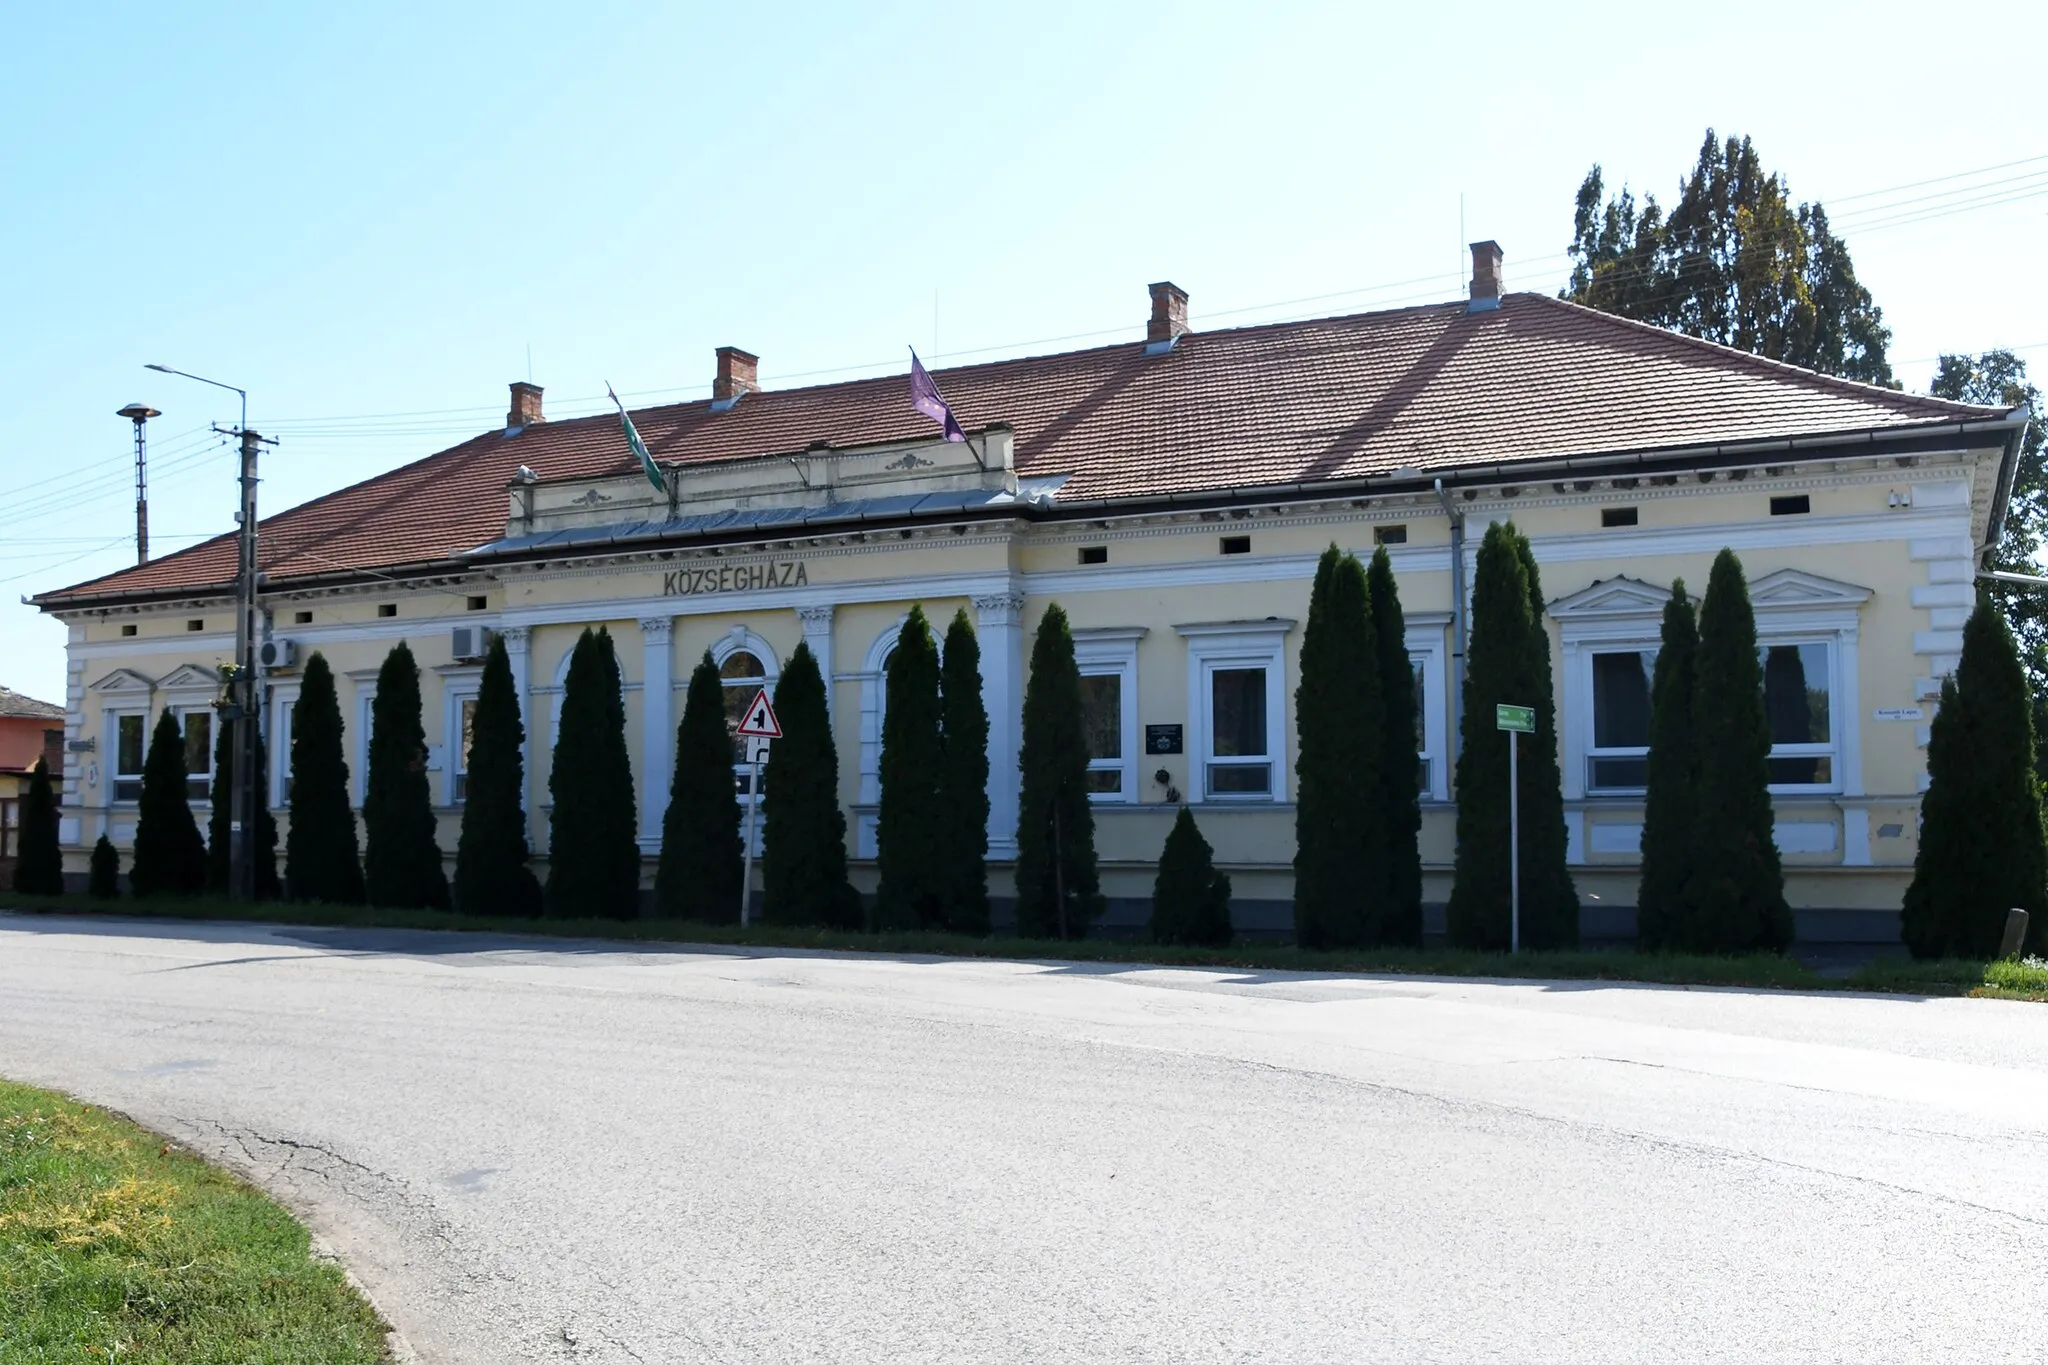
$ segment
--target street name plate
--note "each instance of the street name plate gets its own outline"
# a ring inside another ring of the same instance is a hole
[[[1497,729],[1501,731],[1511,731],[1525,733],[1533,733],[1536,727],[1533,708],[1525,706],[1498,704],[1496,708]]]

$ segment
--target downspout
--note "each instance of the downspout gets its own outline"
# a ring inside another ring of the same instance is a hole
[[[1450,533],[1452,609],[1450,725],[1447,738],[1450,768],[1446,778],[1454,776],[1461,746],[1467,633],[1466,620],[1467,600],[1463,551],[1465,532],[1464,513],[1456,508],[1440,477],[1433,481],[1434,491],[1449,521]]]

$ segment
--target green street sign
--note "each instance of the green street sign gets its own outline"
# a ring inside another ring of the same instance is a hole
[[[1532,734],[1536,728],[1533,708],[1524,706],[1498,704],[1496,708],[1497,730]]]

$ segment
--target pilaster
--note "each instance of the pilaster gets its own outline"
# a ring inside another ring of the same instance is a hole
[[[973,598],[981,658],[984,700],[989,722],[989,857],[996,861],[1014,861],[1021,780],[1018,766],[1024,681],[1023,614],[1025,596],[1014,591]]]
[[[673,720],[672,649],[673,617],[641,618],[638,623],[643,634],[643,684],[642,689],[643,735],[641,771],[645,778],[639,805],[639,840],[643,852],[658,851],[672,774],[675,726]]]
[[[824,682],[829,718],[836,717],[833,642],[833,625],[836,608],[832,604],[796,607],[804,641],[817,664]]]

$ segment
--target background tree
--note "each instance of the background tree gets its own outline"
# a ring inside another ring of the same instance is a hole
[[[1026,688],[1019,760],[1021,783],[1016,865],[1017,933],[1026,938],[1082,939],[1106,906],[1100,890],[1087,785],[1089,754],[1084,726],[1080,679],[1069,622],[1062,608],[1051,603],[1036,632]]]
[[[1422,943],[1422,876],[1419,843],[1421,821],[1419,780],[1421,744],[1419,707],[1412,666],[1405,641],[1405,619],[1388,550],[1377,547],[1368,574],[1368,589],[1380,680],[1383,732],[1378,813],[1382,831],[1382,855],[1385,861],[1385,900],[1377,937],[1377,943],[1420,947]]]
[[[1868,290],[1858,283],[1847,246],[1833,234],[1819,202],[1794,205],[1784,176],[1766,172],[1750,138],[1721,140],[1708,128],[1693,171],[1682,180],[1669,216],[1646,194],[1639,208],[1630,191],[1606,199],[1600,166],[1594,166],[1578,190],[1571,257],[1574,271],[1563,298],[1808,369],[1895,388],[1886,352],[1891,336]]]
[[[1771,744],[1753,614],[1740,561],[1725,548],[1716,557],[1701,611],[1692,718],[1698,757],[1693,860],[1683,896],[1682,919],[1696,951],[1727,953],[1758,951],[1782,952],[1792,942],[1793,919],[1784,895],[1782,870],[1775,842],[1768,759]]]
[[[2014,636],[1988,595],[1982,595],[1965,627],[1963,649],[1955,675],[1945,679],[1928,749],[1929,787],[1923,799],[1919,849],[1903,909],[1903,935],[1914,956],[1990,958],[1998,952],[2008,910],[2016,906],[2030,913],[2029,941],[2038,950],[2048,946],[2048,846],[2044,846],[2040,799],[2030,760],[2034,739],[2025,677]]]
[[[663,822],[663,840],[655,887],[656,912],[662,917],[714,923],[738,923],[744,870],[741,813],[734,774],[733,739],[727,728],[720,671],[707,650],[692,673],[677,734],[671,790]]]
[[[1654,668],[1644,824],[1640,840],[1641,864],[1637,915],[1639,944],[1644,950],[1691,949],[1697,945],[1683,913],[1683,893],[1691,874],[1697,804],[1698,753],[1692,718],[1698,633],[1693,607],[1682,580],[1676,580],[1663,613],[1660,647]]]
[[[22,804],[18,834],[18,855],[12,877],[12,890],[23,895],[58,896],[64,893],[58,805],[53,782],[43,758],[39,756],[31,768],[28,790]]]
[[[232,840],[232,726],[216,719],[207,846],[207,892],[226,895],[230,887]],[[276,862],[278,832],[275,817],[263,792],[268,768],[267,745],[260,725],[252,728],[255,751],[251,770],[258,776],[258,798],[256,802],[255,899],[275,901],[283,897]]]
[[[550,775],[551,811],[550,863],[544,898],[545,911],[553,917],[631,919],[639,913],[640,852],[638,847],[636,803],[624,731],[622,680],[609,631],[602,626],[584,631],[573,652],[564,687],[560,726]]]
[[[986,935],[991,927],[986,868],[988,818],[989,722],[983,698],[978,640],[964,608],[957,611],[946,633],[940,677],[945,766],[942,787],[943,808],[948,822],[940,843],[948,887],[944,925],[956,934]]]
[[[484,665],[472,725],[467,782],[457,851],[453,899],[456,908],[466,914],[535,917],[542,913],[542,890],[528,862],[530,854],[524,805],[525,781],[523,754],[526,737],[505,643],[493,635]]]
[[[427,750],[422,721],[418,666],[407,644],[401,641],[390,650],[380,669],[372,709],[366,792],[363,808],[365,893],[371,905],[399,908],[448,908],[449,895],[426,767]],[[450,735],[446,746],[452,759],[461,741],[460,735]]]
[[[879,765],[880,795],[877,829],[879,879],[874,924],[879,929],[944,928],[952,885],[942,844],[955,831],[945,809],[946,752],[942,734],[939,658],[921,605],[912,607],[887,665],[885,709]]]
[[[88,884],[88,895],[97,900],[113,900],[119,897],[119,855],[111,840],[103,833],[97,839],[90,858]]]
[[[365,897],[355,817],[348,796],[349,771],[343,756],[343,728],[333,676],[324,655],[316,650],[305,664],[291,726],[289,826],[286,838],[285,889],[291,900],[362,904]],[[137,873],[131,868],[131,887]]]
[[[184,738],[176,717],[168,709],[160,714],[145,760],[130,881],[135,896],[196,894],[205,888],[206,850],[189,806]]]
[[[1296,705],[1299,744],[1294,903],[1297,943],[1308,949],[1350,947],[1378,940],[1387,897],[1384,819],[1378,804],[1383,791],[1382,748],[1385,738],[1379,661],[1365,573],[1358,561],[1332,544],[1319,562],[1302,650]]]
[[[1548,638],[1540,616],[1541,590],[1530,548],[1511,524],[1494,523],[1486,532],[1476,560],[1457,784],[1457,845],[1453,887],[1447,914],[1448,938],[1457,946],[1498,951],[1510,945],[1509,737],[1497,729],[1496,708],[1501,703],[1528,706],[1535,712],[1536,731],[1520,739],[1519,774],[1522,944],[1531,948],[1558,948],[1576,944],[1578,906],[1566,865]]]
[[[764,776],[762,853],[763,919],[768,923],[859,929],[865,912],[848,879],[845,816],[839,802],[839,771],[823,675],[808,645],[800,642],[777,681],[773,703],[784,735],[772,745]]]
[[[1217,946],[1229,945],[1234,933],[1229,907],[1231,885],[1229,877],[1214,868],[1212,848],[1200,832],[1190,809],[1182,805],[1163,848],[1154,885],[1150,927],[1154,943]]]

